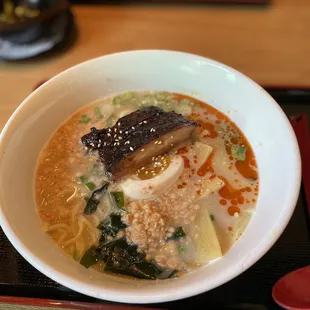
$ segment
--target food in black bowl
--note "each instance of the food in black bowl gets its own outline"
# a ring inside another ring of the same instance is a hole
[[[43,35],[45,26],[62,11],[68,6],[67,0],[0,0],[0,36],[14,43],[28,43],[33,41]]]

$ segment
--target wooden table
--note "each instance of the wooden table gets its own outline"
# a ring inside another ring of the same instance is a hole
[[[77,42],[69,51],[51,58],[13,63],[0,63],[0,129],[14,110],[39,81],[49,78],[65,69],[88,59],[102,55],[119,51],[138,49],[170,49],[194,53],[213,58],[229,65],[243,72],[264,86],[283,86],[310,87],[310,0],[273,0],[273,4],[265,7],[219,6],[209,6],[205,5],[187,6],[178,4],[172,5],[134,5],[76,6],[72,8],[79,30],[79,36]]]

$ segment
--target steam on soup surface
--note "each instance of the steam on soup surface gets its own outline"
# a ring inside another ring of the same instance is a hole
[[[38,212],[44,229],[65,252],[87,268],[92,267],[101,271],[147,279],[164,279],[181,275],[224,255],[244,231],[254,210],[258,193],[258,174],[253,151],[243,134],[229,118],[214,108],[188,96],[163,92],[131,92],[112,97],[106,98],[91,104],[76,113],[55,132],[41,153],[38,165],[35,186]]]

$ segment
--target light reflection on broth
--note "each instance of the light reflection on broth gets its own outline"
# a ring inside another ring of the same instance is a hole
[[[41,219],[42,227],[65,252],[86,267],[92,266],[99,271],[107,271],[149,279],[179,276],[225,254],[243,232],[255,208],[258,192],[258,173],[253,150],[242,133],[229,118],[214,108],[190,97],[177,94],[152,92],[129,93],[104,99],[91,104],[79,111],[66,121],[53,135],[40,155],[37,171],[35,187],[38,213]],[[108,182],[104,167],[96,153],[89,152],[81,142],[81,137],[88,133],[91,127],[102,128],[113,126],[118,119],[144,106],[156,105],[166,111],[174,110],[202,126],[195,129],[193,143],[162,156],[152,158],[148,165],[141,166],[132,177],[132,188],[142,180],[151,182],[156,176],[158,188],[164,188],[160,182],[171,182],[177,169],[173,170],[172,165],[179,167],[177,179],[154,197],[137,199],[124,194],[123,179],[110,183],[106,192],[94,196],[94,191],[101,187],[104,182]],[[106,245],[112,244],[115,240],[119,242],[117,246],[123,251],[132,251],[132,258],[125,256],[124,252],[118,252],[122,259],[130,262],[128,270],[116,270],[111,262],[104,251],[110,251]],[[94,197],[89,214],[85,215],[85,207]]]

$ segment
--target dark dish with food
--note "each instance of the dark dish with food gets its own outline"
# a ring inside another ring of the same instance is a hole
[[[26,19],[30,19],[36,17],[40,14],[40,10],[37,8],[33,7],[33,8],[21,1],[19,1],[20,3],[16,1],[8,0],[1,0],[0,9],[0,22],[10,24],[18,22]]]
[[[188,96],[166,92],[129,92],[109,97],[90,104],[73,115],[54,133],[39,156],[35,187],[38,212],[43,228],[65,252],[86,268],[93,268],[99,271],[137,278],[153,280],[178,277],[222,257],[243,233],[255,209],[259,184],[257,166],[252,148],[238,127],[223,113],[208,105]]]
[[[46,21],[50,20],[63,10],[68,6],[67,0],[0,0],[0,31],[1,35],[16,35],[16,32],[25,31],[32,27],[39,25]]]

